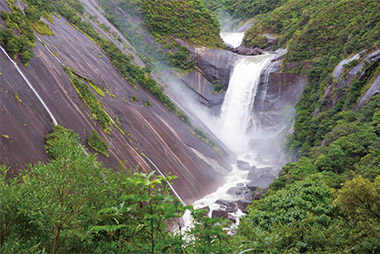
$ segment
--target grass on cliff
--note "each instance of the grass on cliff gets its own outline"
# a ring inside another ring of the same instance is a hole
[[[102,139],[96,131],[92,130],[91,130],[90,134],[87,139],[88,145],[97,151],[101,153],[107,157],[109,157],[108,151],[109,145],[108,146],[104,139]]]

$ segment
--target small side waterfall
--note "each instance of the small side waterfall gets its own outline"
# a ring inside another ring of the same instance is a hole
[[[219,137],[234,151],[248,150],[246,134],[255,130],[256,126],[253,110],[257,89],[260,82],[260,77],[263,69],[271,59],[273,55],[261,55],[259,56],[253,56],[243,57],[238,60],[232,73],[228,89],[226,93],[224,102],[221,109],[220,124],[221,128]]]
[[[28,86],[33,92],[40,102],[45,109],[48,113],[54,125],[58,125],[58,122],[48,107],[29,81],[18,66],[16,62],[12,60],[3,47],[0,46],[0,48],[2,51],[7,57],[12,64],[13,62],[13,64],[18,72],[24,80]]]

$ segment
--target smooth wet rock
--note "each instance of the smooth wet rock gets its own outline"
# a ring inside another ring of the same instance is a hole
[[[231,188],[227,190],[227,194],[233,195],[237,196],[242,194],[244,190],[244,187],[231,187]]]
[[[249,163],[245,161],[239,160],[237,162],[237,167],[242,170],[250,170],[251,167]]]
[[[255,171],[259,169],[254,165],[252,165],[250,169],[250,171]]]
[[[235,186],[240,187],[244,186],[244,184],[243,183],[239,183]]]
[[[233,52],[234,52],[241,55],[258,55],[263,54],[263,50],[259,48],[248,48],[243,45],[242,45],[233,50]]]
[[[207,210],[205,211],[210,212],[210,207],[208,206],[206,206],[199,209]]]
[[[246,210],[247,206],[251,204],[251,201],[247,200],[238,200],[237,203],[238,208],[243,212],[247,211]]]
[[[250,171],[247,176],[247,179],[252,181],[257,179],[263,176],[273,177],[274,168],[272,167],[265,167],[257,169],[254,171]]]
[[[265,33],[267,34],[264,34],[262,35],[268,39],[268,43],[270,46],[277,45],[277,37],[273,35],[269,34]]]
[[[229,220],[234,223],[236,223],[236,218],[233,216],[229,214],[228,216],[228,220]]]
[[[212,212],[212,216],[210,217],[214,218],[218,217],[226,219],[228,218],[228,212],[224,210],[213,210]]]
[[[257,188],[260,188],[254,183],[250,183],[245,186],[249,189],[249,190],[253,192],[257,190]]]
[[[263,194],[267,193],[269,191],[269,187],[264,187],[266,188],[257,189],[253,197],[253,200],[257,200],[261,199]]]
[[[227,207],[225,210],[229,213],[233,213],[237,212],[237,208],[235,207]]]
[[[261,193],[261,189],[257,189],[255,193],[256,194],[254,194],[252,199],[255,200],[259,200],[260,199],[262,194]]]
[[[233,203],[233,202],[225,200],[220,199],[215,202],[215,203],[220,205],[224,205],[224,206],[233,208],[237,206]]]
[[[249,185],[256,186],[260,188],[264,188],[266,187],[274,181],[275,177],[273,176],[264,176],[266,175],[252,179],[252,180],[249,184]]]

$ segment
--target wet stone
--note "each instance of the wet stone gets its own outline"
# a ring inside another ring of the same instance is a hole
[[[239,160],[237,162],[237,167],[241,170],[250,170],[251,167],[249,163],[245,161]]]
[[[236,218],[234,216],[230,215],[228,215],[228,218],[231,222],[236,223]]]
[[[237,208],[235,207],[227,207],[226,210],[228,213],[233,213],[237,212]]]
[[[243,187],[231,187],[231,188],[227,190],[227,194],[233,195],[237,196],[242,194],[245,188]]]
[[[212,213],[212,218],[220,217],[221,218],[227,219],[228,217],[228,212],[224,210],[213,210]]]
[[[214,203],[225,206],[226,207],[231,207],[233,208],[237,206],[232,202],[225,200],[220,199],[218,200]]]
[[[249,190],[253,192],[254,190],[255,192],[258,187],[255,183],[250,183],[245,186],[249,189]]]
[[[206,207],[199,208],[207,211],[203,214],[200,216],[203,217],[208,216],[208,214],[210,211],[210,210],[209,206],[204,206]]]
[[[246,208],[250,203],[251,205],[251,201],[247,200],[238,200],[237,203],[238,208],[243,212],[245,212]]]

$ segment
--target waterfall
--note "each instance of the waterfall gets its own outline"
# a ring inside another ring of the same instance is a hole
[[[241,44],[243,40],[244,36],[244,32],[237,33],[233,32],[223,32],[222,31],[221,36],[225,44],[234,48],[239,47]]]
[[[45,109],[48,113],[54,125],[58,125],[58,122],[48,107],[29,81],[18,66],[16,62],[12,60],[5,50],[0,46],[1,49],[4,54],[6,55],[10,62],[12,62],[18,72],[24,80],[28,86],[33,92],[40,102]]]
[[[256,125],[253,112],[253,108],[257,90],[257,88],[260,82],[260,77],[263,69],[271,59],[273,55],[250,56],[240,58],[236,63],[231,76],[228,89],[226,93],[224,102],[221,109],[220,122],[220,133],[219,135],[230,148],[235,151],[248,150],[248,140],[246,136],[247,133],[255,130]]]

